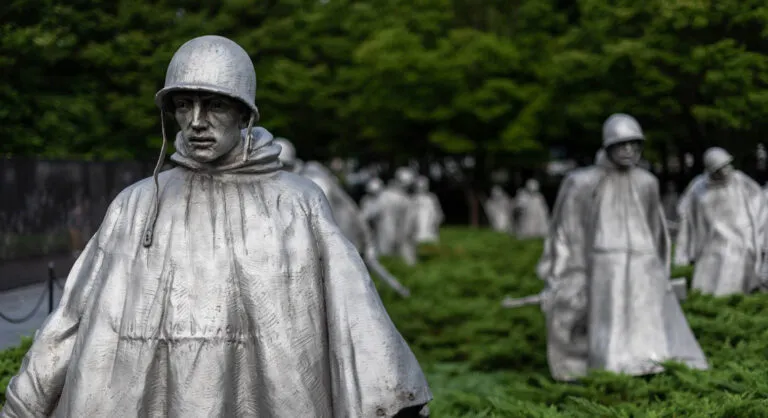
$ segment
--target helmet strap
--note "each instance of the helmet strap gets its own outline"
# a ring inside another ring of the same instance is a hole
[[[243,156],[243,162],[248,161],[249,151],[251,146],[253,134],[252,131],[253,126],[258,116],[258,112],[252,112],[250,116],[244,145]]]

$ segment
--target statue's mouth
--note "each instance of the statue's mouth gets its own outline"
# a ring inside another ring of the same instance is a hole
[[[209,147],[215,144],[216,142],[215,138],[206,136],[195,136],[188,139],[190,144],[196,148]]]

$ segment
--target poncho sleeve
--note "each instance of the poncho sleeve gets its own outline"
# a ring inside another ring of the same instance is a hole
[[[561,277],[567,267],[567,262],[570,252],[573,247],[570,242],[570,232],[579,230],[579,216],[577,212],[578,195],[574,190],[577,186],[574,175],[570,175],[563,180],[558,192],[550,221],[549,232],[545,240],[543,251],[536,268],[537,275],[540,279],[550,283]],[[578,236],[582,235],[577,231]]]
[[[323,267],[324,292],[328,332],[334,412],[334,417],[372,417],[379,416],[392,417],[405,408],[427,404],[432,398],[426,379],[414,355],[390,319],[361,258],[333,221],[329,204],[319,191],[309,196],[314,233]]]
[[[6,392],[6,402],[0,414],[1,418],[27,418],[48,417],[55,407],[61,394],[77,337],[79,324],[84,313],[88,299],[98,279],[100,268],[104,261],[103,245],[112,233],[122,210],[122,206],[117,200],[110,205],[102,225],[86,246],[70,271],[58,306],[48,317],[40,328],[30,349],[24,357],[19,373],[10,380]]]
[[[709,226],[704,220],[699,206],[697,187],[689,187],[685,194],[685,203],[680,205],[678,213],[679,219],[679,229],[675,240],[674,261],[674,265],[687,265],[696,260],[699,252],[701,238],[706,236],[706,230]]]
[[[670,254],[671,250],[670,239],[661,199],[659,184],[656,178],[650,175],[648,179],[646,194],[643,201],[647,204],[646,212],[648,215],[648,224],[655,243],[659,257],[663,260],[666,267],[668,270],[671,259]]]

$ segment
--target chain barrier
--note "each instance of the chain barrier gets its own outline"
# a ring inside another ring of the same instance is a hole
[[[13,318],[6,315],[0,312],[0,318],[10,323],[15,324],[20,324],[28,321],[35,315],[42,304],[48,291],[46,288],[40,295],[33,309],[29,313],[25,315],[20,318]]]
[[[14,318],[5,314],[0,311],[0,319],[1,319],[12,324],[20,324],[29,321],[38,311],[42,305],[46,295],[48,295],[48,311],[49,315],[53,311],[54,301],[54,286],[56,286],[63,290],[63,285],[61,285],[56,277],[54,267],[54,263],[50,262],[48,266],[48,274],[47,286],[41,293],[32,310],[27,314],[19,318]]]

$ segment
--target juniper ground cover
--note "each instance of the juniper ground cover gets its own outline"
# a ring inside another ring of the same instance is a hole
[[[549,378],[545,352],[546,343],[543,316],[535,306],[506,311],[499,306],[504,295],[521,296],[539,292],[544,285],[534,276],[534,267],[542,250],[540,240],[517,241],[507,236],[489,231],[463,228],[443,229],[441,245],[422,247],[420,264],[412,269],[392,260],[384,261],[412,292],[411,299],[402,299],[389,289],[377,282],[382,297],[392,318],[418,357],[428,376],[435,398],[431,405],[432,417],[723,417],[756,418],[768,415],[768,293],[719,299],[694,294],[683,304],[689,320],[711,363],[711,371],[694,371],[672,364],[665,373],[650,377],[634,378],[599,372],[576,384],[555,383]],[[19,347],[0,353],[0,392],[4,392],[8,380],[18,369],[28,341]]]

